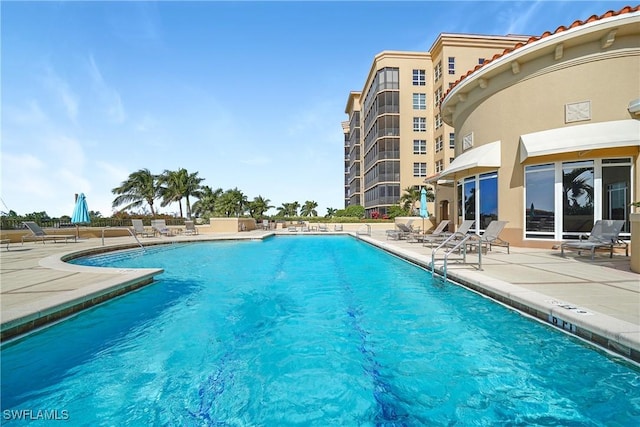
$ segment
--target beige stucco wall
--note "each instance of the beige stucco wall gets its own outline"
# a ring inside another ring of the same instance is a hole
[[[537,164],[560,160],[583,160],[621,156],[631,156],[635,165],[632,186],[632,199],[637,199],[640,186],[639,148],[635,146],[612,149],[595,150],[583,153],[574,152],[561,155],[531,158],[521,165],[519,148],[521,135],[570,126],[638,118],[627,111],[628,102],[640,96],[640,25],[636,22],[633,32],[620,30],[612,46],[603,50],[601,36],[565,40],[561,58],[555,59],[553,49],[538,56],[532,55],[528,62],[523,58],[519,60],[517,74],[509,63],[499,72],[498,64],[494,64],[496,71],[485,76],[484,87],[472,84],[473,76],[465,83],[467,87],[443,105],[442,109],[454,110],[450,117],[456,130],[456,153],[461,154],[463,136],[473,133],[473,148],[496,141],[501,141],[501,165],[498,171],[498,213],[501,220],[510,221],[502,235],[514,245],[533,246],[548,245],[554,242],[523,241],[524,203],[524,164]],[[585,101],[591,102],[591,116],[589,120],[572,123],[565,123],[565,105]],[[486,172],[491,169],[465,170],[448,177],[457,180],[476,173]]]

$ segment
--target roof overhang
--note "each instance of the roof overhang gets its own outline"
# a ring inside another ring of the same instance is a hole
[[[520,163],[524,162],[527,158],[579,151],[585,151],[597,149],[625,147],[630,146],[640,146],[640,120],[620,120],[616,121],[578,125],[554,129],[522,135],[520,139]]]
[[[437,179],[441,179],[454,174],[460,171],[475,168],[496,168],[501,166],[501,141],[498,140],[466,151],[455,158],[448,168],[441,172]]]

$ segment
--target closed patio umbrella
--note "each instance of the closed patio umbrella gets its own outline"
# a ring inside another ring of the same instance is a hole
[[[429,214],[427,208],[427,193],[425,188],[424,187],[421,189],[420,206],[420,217],[421,215],[423,222],[422,227],[422,231],[424,234],[424,219],[429,216]]]
[[[76,225],[77,234],[76,237],[79,237],[79,224],[90,224],[90,218],[85,196],[84,193],[80,193],[76,200],[73,214],[71,218],[71,223]]]

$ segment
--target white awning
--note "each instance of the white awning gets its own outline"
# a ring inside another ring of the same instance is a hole
[[[439,179],[463,170],[478,167],[496,168],[501,166],[501,141],[496,141],[479,146],[466,151],[455,158],[448,168],[447,168],[437,176]]]
[[[640,146],[640,120],[622,120],[606,122],[586,124],[553,129],[520,136],[520,163],[524,162],[527,158],[576,151],[586,151],[596,149],[611,148],[631,146]]]

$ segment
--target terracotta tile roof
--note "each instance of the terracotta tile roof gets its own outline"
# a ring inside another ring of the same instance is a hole
[[[481,68],[505,55],[514,51],[524,46],[555,34],[599,20],[624,14],[640,11],[640,5],[635,6],[626,6],[616,12],[617,11],[610,10],[599,16],[593,15],[588,18],[584,21],[578,20],[575,21],[567,27],[563,26],[558,27],[554,32],[546,31],[540,37],[532,36],[525,42],[518,43],[512,48],[507,48],[501,53],[495,54],[491,59],[485,59],[483,63],[478,65],[454,82],[444,94],[440,101],[442,102],[451,91],[454,88],[463,80]]]

